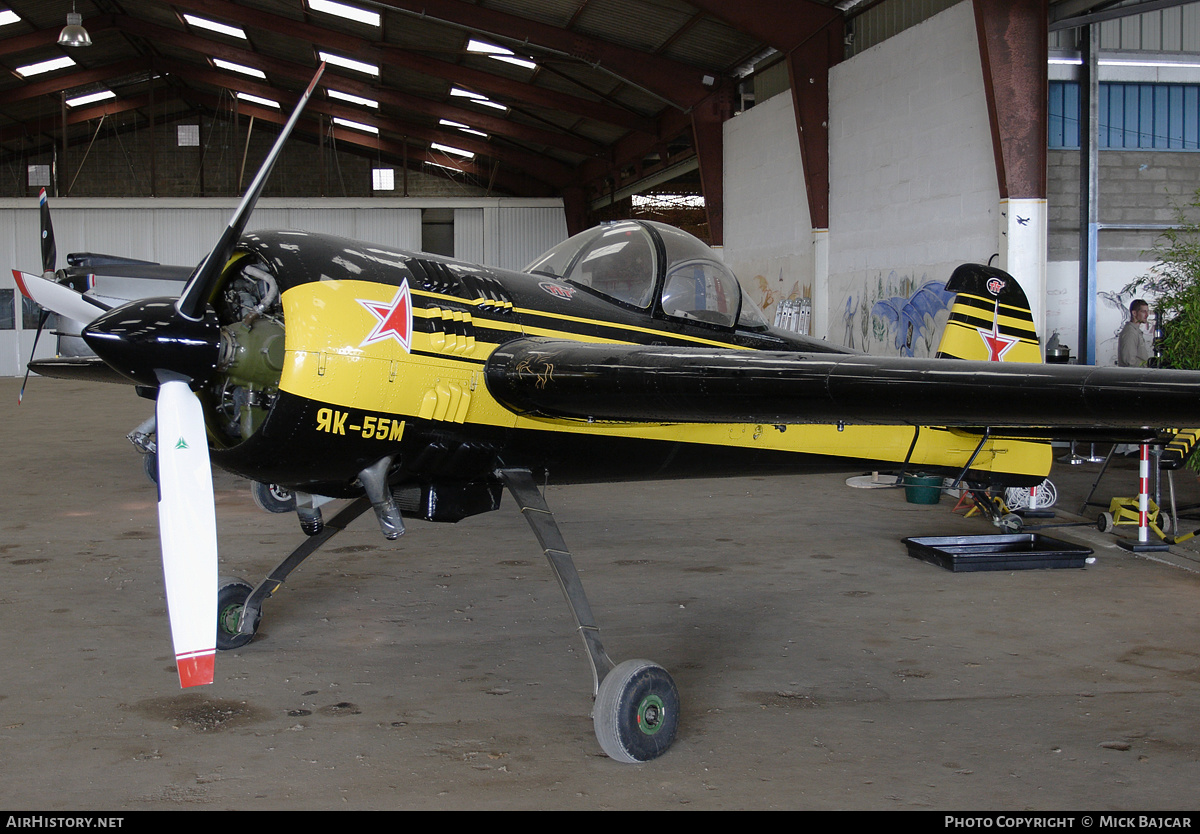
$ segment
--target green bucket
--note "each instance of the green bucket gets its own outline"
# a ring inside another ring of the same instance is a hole
[[[905,486],[906,501],[911,504],[918,504],[931,505],[940,503],[941,493],[942,477],[917,474],[905,475],[903,482]]]

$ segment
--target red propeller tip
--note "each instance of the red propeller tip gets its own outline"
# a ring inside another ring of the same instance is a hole
[[[185,688],[193,686],[211,684],[214,680],[214,671],[215,649],[210,649],[177,656],[177,665],[181,687]]]

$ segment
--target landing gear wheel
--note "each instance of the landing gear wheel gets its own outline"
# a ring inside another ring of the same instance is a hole
[[[672,743],[677,731],[680,706],[678,691],[673,680],[665,669],[647,660],[629,660],[618,665],[606,675],[600,685],[593,711],[594,728],[601,747],[610,758],[621,762],[632,763],[649,761],[665,753]]]
[[[157,484],[158,480],[157,456],[156,452],[149,452],[142,455],[144,471],[146,475],[152,483]]]
[[[255,617],[250,634],[238,633],[238,623],[245,603],[254,588],[244,581],[236,578],[222,577],[218,581],[217,612],[217,639],[216,648],[221,651],[239,648],[249,643],[256,633],[261,615]]]
[[[274,484],[266,484],[258,482],[252,482],[251,492],[254,503],[262,510],[272,513],[287,513],[295,510],[296,503],[294,494],[289,490]]]
[[[1112,530],[1114,526],[1114,520],[1112,514],[1108,512],[1102,512],[1097,519],[1096,525],[1098,530],[1102,533],[1106,533]]]

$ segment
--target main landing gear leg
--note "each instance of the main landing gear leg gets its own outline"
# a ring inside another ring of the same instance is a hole
[[[316,533],[307,538],[255,588],[249,592],[244,601],[234,598],[233,582],[229,583],[229,598],[220,600],[221,604],[218,619],[218,648],[236,648],[250,641],[260,621],[263,602],[277,590],[291,572],[335,535],[340,532],[372,506],[370,499],[363,495],[346,505]],[[247,583],[236,583],[244,589],[250,589]],[[235,609],[240,601],[241,607],[240,615]],[[227,583],[222,580],[223,592]]]
[[[529,470],[505,469],[496,472],[515,499],[543,549],[570,606],[592,667],[594,700],[593,719],[597,738],[604,752],[614,760],[631,763],[648,761],[665,753],[673,741],[677,730],[680,704],[678,692],[670,675],[659,665],[643,660],[630,660],[615,666],[604,650],[583,586],[557,524]]]

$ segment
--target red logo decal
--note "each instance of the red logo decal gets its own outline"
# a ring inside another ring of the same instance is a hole
[[[412,309],[409,289],[406,278],[401,284],[394,297],[390,303],[359,299],[355,299],[377,319],[376,326],[359,346],[363,346],[390,339],[398,341],[405,351],[410,353],[412,332]]]
[[[999,362],[1004,361],[1003,357],[1019,340],[1015,338],[1000,334],[998,330],[998,325],[994,323],[991,333],[980,328],[976,328],[989,352],[989,361]]]
[[[998,296],[1007,283],[998,277],[990,277],[986,284],[987,289],[993,296]]]
[[[574,287],[548,282],[541,282],[538,286],[551,295],[567,300],[571,300],[576,291]]]

